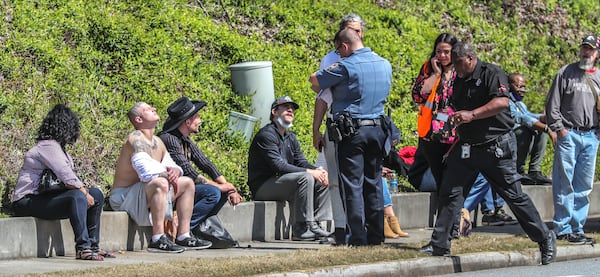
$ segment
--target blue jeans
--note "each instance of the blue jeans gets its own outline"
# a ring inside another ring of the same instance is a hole
[[[479,173],[464,202],[463,207],[470,211],[470,212],[476,209],[479,203],[483,203],[488,201],[488,199],[492,199],[492,191],[490,185],[480,172]],[[492,202],[493,206],[493,199]]]
[[[208,217],[217,214],[223,206],[227,200],[227,196],[226,193],[222,193],[216,186],[205,184],[196,184],[195,187],[194,206],[193,211],[190,222],[190,230],[194,230]]]
[[[554,222],[556,234],[561,235],[572,233],[579,234],[583,234],[583,227],[587,218],[589,207],[589,195],[592,189],[595,169],[596,156],[599,142],[594,131],[581,132],[573,130],[570,130],[564,137],[558,139],[557,145],[555,149],[552,175],[553,181],[554,215],[553,223]]]
[[[466,199],[463,206],[471,212],[477,208],[477,205],[481,204],[481,209],[482,213],[487,212],[494,211],[498,208],[503,207],[505,203],[504,199],[495,193],[491,187],[488,181],[484,178],[482,174],[480,173],[472,186]]]
[[[15,202],[14,206],[15,216],[32,216],[38,218],[51,220],[56,219],[64,219],[68,218],[74,233],[76,250],[91,249],[95,249],[99,248],[100,232],[100,218],[104,201],[104,196],[101,190],[97,188],[90,188],[89,193],[95,200],[95,204],[88,208],[87,199],[84,193],[76,189],[70,189],[63,192],[38,195],[28,195]]]
[[[382,181],[383,197],[383,206],[384,208],[390,206],[394,205],[393,204],[391,197],[391,196],[388,185],[387,179],[382,177]]]

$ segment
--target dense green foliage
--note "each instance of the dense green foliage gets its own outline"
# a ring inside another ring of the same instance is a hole
[[[3,161],[0,165],[0,188],[14,184],[24,153],[33,145],[37,127],[45,114],[55,103],[67,103],[82,116],[81,140],[67,150],[75,157],[79,174],[90,184],[104,186],[111,185],[116,157],[125,138],[132,128],[124,115],[136,101],[145,101],[157,107],[164,122],[167,105],[182,95],[210,102],[202,112],[201,133],[194,138],[230,181],[247,193],[245,185],[248,143],[240,135],[230,136],[227,131],[229,111],[249,113],[249,99],[231,92],[229,65],[246,61],[272,61],[276,96],[291,95],[301,106],[293,130],[298,134],[307,157],[313,161],[317,152],[312,148],[310,134],[314,94],[309,88],[307,78],[318,66],[319,61],[332,47],[331,40],[341,17],[352,12],[360,14],[367,23],[365,43],[392,63],[394,71],[393,87],[388,104],[404,136],[403,145],[415,145],[415,107],[410,97],[410,87],[422,63],[430,55],[434,38],[441,32],[450,32],[475,45],[482,59],[499,64],[508,72],[521,71],[529,80],[530,97],[526,98],[533,111],[541,111],[546,92],[556,71],[562,66],[576,60],[577,46],[583,34],[600,32],[600,6],[597,0],[415,1],[376,0],[372,1],[259,0],[255,1],[231,0],[185,1],[181,0],[111,1],[92,0],[22,1],[2,1],[2,23],[0,27],[0,100],[1,124],[4,134],[0,139]],[[548,172],[551,156],[547,155],[544,167]]]

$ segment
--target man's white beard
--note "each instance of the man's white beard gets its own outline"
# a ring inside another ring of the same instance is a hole
[[[277,120],[278,124],[285,129],[287,129],[291,127],[292,127],[293,123],[288,123],[284,122],[282,118],[280,117],[278,117]]]
[[[590,58],[581,57],[579,64],[579,68],[586,71],[592,69],[594,65],[594,61]]]

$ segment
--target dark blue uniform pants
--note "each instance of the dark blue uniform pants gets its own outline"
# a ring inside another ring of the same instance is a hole
[[[549,230],[542,220],[532,201],[522,190],[519,175],[516,170],[516,140],[513,131],[499,137],[493,142],[480,146],[470,146],[470,158],[461,159],[462,145],[461,141],[453,148],[447,160],[440,189],[440,208],[432,236],[432,245],[437,248],[450,249],[451,232],[455,217],[463,205],[465,196],[469,191],[478,173],[481,172],[491,185],[494,190],[505,200],[529,238],[536,242],[542,242],[548,235]]]
[[[346,206],[347,220],[351,235],[349,241],[349,245],[378,245],[384,241],[383,226],[383,196],[381,180],[381,176],[383,157],[383,147],[385,140],[385,135],[381,126],[363,126],[358,129],[357,135],[343,139],[338,145],[338,154],[341,194]]]

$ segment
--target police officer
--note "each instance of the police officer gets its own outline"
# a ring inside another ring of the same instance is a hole
[[[498,66],[480,61],[472,47],[458,41],[452,48],[451,58],[458,75],[454,85],[454,92],[450,100],[456,112],[452,119],[457,125],[460,141],[451,149],[447,159],[440,191],[440,200],[441,210],[432,235],[431,247],[427,253],[436,256],[450,256],[450,237],[454,216],[462,206],[464,201],[464,193],[469,191],[470,185],[463,188],[463,184],[472,184],[480,171],[500,196],[506,201],[524,230],[531,239],[539,244],[542,264],[548,264],[554,259],[556,252],[556,237],[553,231],[549,230],[541,219],[538,212],[530,198],[521,189],[520,176],[516,170],[516,140],[512,128],[514,124],[509,108],[508,80],[503,70]]]
[[[391,66],[389,62],[376,54],[370,48],[364,47],[357,30],[346,28],[337,32],[334,41],[336,50],[343,59],[327,68],[313,73],[310,78],[312,85],[321,89],[331,88],[333,98],[331,109],[334,119],[341,131],[341,136],[338,142],[338,155],[340,182],[342,189],[341,193],[346,205],[347,219],[351,235],[348,243],[355,246],[380,244],[384,241],[383,224],[383,200],[381,176],[384,147],[386,140],[384,113],[384,105],[391,86]],[[335,137],[329,130],[330,136]]]

